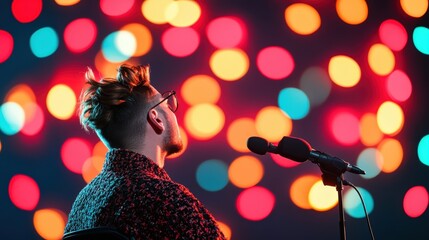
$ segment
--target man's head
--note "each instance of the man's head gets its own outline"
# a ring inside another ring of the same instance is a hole
[[[80,122],[87,131],[89,127],[94,130],[107,147],[112,148],[123,148],[133,150],[141,150],[146,143],[159,141],[160,148],[168,154],[180,151],[182,147],[182,143],[176,118],[174,112],[177,108],[177,102],[175,94],[172,92],[166,95],[162,95],[151,85],[150,80],[149,66],[132,66],[123,64],[118,68],[117,78],[106,78],[96,81],[93,72],[89,68],[86,74],[86,79],[89,86],[86,90],[82,92],[80,108]]]

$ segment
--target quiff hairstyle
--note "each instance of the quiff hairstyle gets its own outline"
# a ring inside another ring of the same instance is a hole
[[[118,131],[122,131],[136,123],[135,121],[141,119],[140,115],[141,111],[147,112],[149,108],[148,104],[151,100],[154,90],[150,83],[150,71],[148,65],[133,66],[126,64],[122,64],[117,70],[117,74],[116,78],[102,78],[99,82],[95,78],[93,72],[89,67],[85,75],[86,83],[90,86],[83,90],[80,99],[80,110],[79,108],[80,123],[87,132],[89,128],[95,131],[109,142],[114,139],[121,136],[114,136]]]

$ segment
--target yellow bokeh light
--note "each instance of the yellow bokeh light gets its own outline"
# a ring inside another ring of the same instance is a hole
[[[55,117],[61,120],[66,120],[70,118],[75,112],[76,104],[77,100],[75,94],[72,89],[68,86],[64,84],[58,84],[52,87],[48,93],[46,100],[47,107],[49,112]]]
[[[80,0],[55,0],[55,1],[58,5],[65,6],[71,6],[80,2]]]
[[[264,169],[262,163],[256,158],[252,156],[242,156],[237,158],[233,161],[229,167],[228,171],[228,175],[231,183],[240,188],[248,188],[254,186],[259,183],[262,178],[264,174]]]
[[[335,187],[328,186],[324,186],[322,180],[320,180],[314,184],[311,188],[309,192],[309,202],[313,209],[317,211],[326,211],[332,209],[338,202],[338,195]]]
[[[103,166],[105,161],[105,157],[97,156],[93,156],[91,157],[92,163],[94,167],[97,171],[98,173],[101,172]]]
[[[62,239],[66,221],[66,218],[64,213],[56,209],[40,209],[35,212],[33,218],[33,223],[36,231],[42,238],[47,239]]]
[[[201,140],[205,140],[209,139],[213,137],[221,131],[224,125],[225,120],[225,116],[223,111],[217,106],[212,104],[204,103],[195,105],[188,109],[185,115],[185,120],[184,118],[185,125],[189,133],[195,138]]]
[[[239,152],[247,152],[251,151],[247,148],[247,141],[249,137],[258,135],[257,134],[257,133],[254,120],[250,118],[241,118],[234,120],[230,125],[227,131],[227,140],[229,145],[235,150]]]
[[[404,123],[404,115],[403,111],[400,106],[395,103],[390,101],[386,101],[380,106],[377,112],[377,123],[381,131],[386,134],[391,135],[395,135],[401,131]]]
[[[217,222],[219,226],[219,228],[222,232],[227,240],[230,240],[231,238],[232,232],[230,227],[224,223],[219,221],[217,221]]]
[[[289,193],[289,195],[293,203],[297,206],[303,209],[310,209],[312,208],[309,202],[309,193],[311,188],[316,182],[320,180],[320,176],[310,175],[304,175],[295,180],[292,184]]]
[[[279,108],[275,106],[267,106],[260,110],[257,114],[255,121],[256,130],[258,135],[266,139],[271,142],[278,142],[284,136],[289,136],[292,131],[292,120]]]
[[[94,157],[90,157],[90,158],[87,159],[82,166],[82,176],[85,182],[88,183],[94,179],[100,172],[102,170],[98,170],[95,165],[97,165],[97,163],[94,163]],[[101,158],[99,157],[95,157],[96,158]]]
[[[391,173],[395,171],[401,164],[403,160],[403,154],[404,156],[403,149],[401,143],[397,140],[396,139],[388,138],[389,139],[385,139],[378,145],[377,149],[379,150],[383,157],[384,161],[381,170],[382,171],[386,173]]]
[[[182,140],[183,146],[182,150],[180,152],[172,154],[172,155],[167,156],[168,159],[171,159],[176,158],[180,156],[186,151],[188,144],[188,139],[187,135],[185,131],[182,127],[179,127],[180,135]]]
[[[149,52],[152,47],[153,41],[152,35],[149,29],[145,26],[141,24],[137,23],[130,23],[121,28],[121,30],[126,31],[132,33],[136,41],[136,48],[134,54],[131,56],[137,57],[142,56]]]
[[[367,4],[365,0],[337,0],[336,5],[336,9],[337,13],[341,20],[348,24],[355,25],[359,24],[363,22],[367,19],[368,15],[368,8]]]
[[[375,73],[382,76],[386,76],[392,72],[395,66],[395,57],[392,51],[386,46],[382,44],[374,44],[370,49],[368,55],[368,62],[370,67],[374,72]]]
[[[21,106],[21,107],[24,111],[25,115],[25,119],[28,123],[28,121],[33,119],[35,115],[36,111],[35,104],[36,106],[36,97],[33,90],[27,85],[25,84],[19,84],[10,89],[4,98],[4,102],[14,102]]]
[[[401,6],[405,13],[412,17],[419,18],[421,17],[427,12],[428,8],[428,0],[400,0],[400,2]]]
[[[181,88],[181,95],[186,103],[190,105],[194,105],[202,103],[207,103],[216,104],[221,96],[221,89],[219,84],[216,80],[209,76],[205,75],[195,75],[185,80]]]
[[[196,22],[197,22],[201,15],[201,9],[199,5],[196,1],[182,0],[178,0],[170,3],[166,9],[165,14],[167,22],[176,27],[187,27],[192,26]]]
[[[115,78],[117,73],[117,70],[122,63],[110,62],[104,56],[101,50],[96,55],[94,63],[96,68],[104,78],[105,77]],[[131,65],[138,65],[138,63],[134,60],[127,60],[127,61],[123,63],[127,63]]]
[[[332,81],[338,85],[344,87],[352,87],[356,85],[360,81],[361,75],[361,71],[359,66],[356,61],[351,58],[347,56],[342,55],[338,55],[330,58],[328,69],[329,75]]]
[[[210,58],[209,63],[211,69],[216,76],[224,80],[229,81],[233,81],[238,80],[244,76],[248,72],[249,66],[249,59],[246,53],[239,49],[222,49],[214,52]]]
[[[377,118],[375,114],[371,113],[367,113],[362,116],[362,117],[360,121],[360,130],[361,142],[366,146],[373,146],[377,144],[381,141],[383,137],[383,133],[380,130],[377,123]]]
[[[313,33],[319,29],[321,24],[321,19],[319,13],[311,6],[307,4],[301,3],[296,3],[287,7],[284,14],[286,23],[291,30],[298,34],[303,35],[308,35]]]
[[[144,0],[142,4],[141,11],[144,17],[150,22],[156,24],[163,24],[167,23],[166,15],[166,11],[167,9],[173,1],[174,0]]]

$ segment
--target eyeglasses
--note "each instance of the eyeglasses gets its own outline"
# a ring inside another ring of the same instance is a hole
[[[162,96],[163,99],[158,103],[149,109],[152,109],[156,107],[165,101],[167,101],[167,104],[169,108],[172,112],[176,112],[178,108],[178,103],[175,93],[176,95],[176,92],[172,90],[173,91],[168,91],[163,93]]]

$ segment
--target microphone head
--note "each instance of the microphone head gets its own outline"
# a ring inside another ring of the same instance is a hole
[[[283,137],[281,141],[279,143],[277,147],[277,148],[279,152],[282,156],[298,162],[305,162],[310,157],[311,147],[309,143],[304,140],[298,138],[292,137]]]
[[[260,137],[256,137],[255,136],[248,138],[247,143],[247,145],[248,149],[254,153],[261,155],[265,155],[267,153],[269,146],[269,145],[268,141]]]

